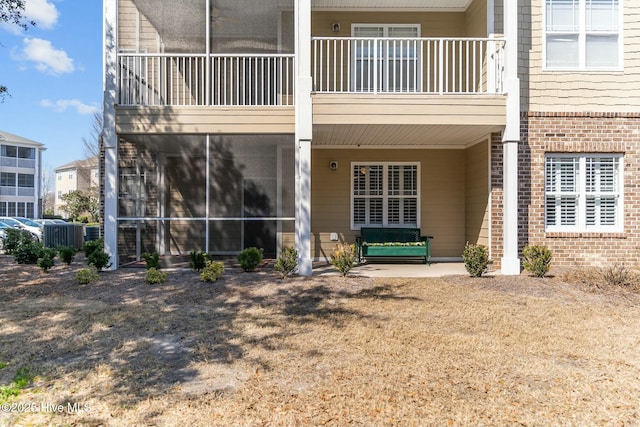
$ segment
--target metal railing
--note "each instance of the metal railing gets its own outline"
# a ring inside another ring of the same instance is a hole
[[[312,42],[312,74],[315,93],[413,93],[436,94],[503,94],[504,39],[488,38],[337,38],[313,37]]]
[[[294,91],[294,55],[284,54],[201,54],[183,55],[161,54],[138,54],[120,53],[118,57],[118,65],[119,105],[131,105],[214,106],[270,106],[293,105]]]

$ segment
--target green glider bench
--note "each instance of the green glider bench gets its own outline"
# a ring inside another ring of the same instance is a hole
[[[359,264],[368,258],[379,257],[419,257],[423,258],[425,264],[430,264],[430,241],[434,236],[422,236],[419,228],[398,228],[376,227],[364,227],[360,229],[360,235],[356,237],[356,254]]]

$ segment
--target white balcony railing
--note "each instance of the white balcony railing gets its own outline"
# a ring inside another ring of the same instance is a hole
[[[311,44],[313,89],[316,93],[411,93],[434,94],[503,94],[504,39],[490,38],[332,38],[314,37]],[[269,106],[294,105],[294,55],[290,54],[195,54],[189,55],[120,53],[118,75],[119,105],[226,106]]]
[[[294,55],[276,54],[272,55],[242,54],[219,55],[215,54],[172,55],[168,54],[136,54],[120,53],[118,73],[119,105],[136,105],[209,106],[213,105],[226,106],[272,106],[293,104],[294,70]]]
[[[312,42],[312,74],[315,93],[412,93],[435,94],[503,94],[504,39],[488,38],[333,38],[313,37]]]

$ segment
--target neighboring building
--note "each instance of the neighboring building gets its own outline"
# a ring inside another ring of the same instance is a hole
[[[112,254],[114,266],[139,258],[141,252],[186,253],[195,248],[215,254],[235,254],[249,246],[263,247],[267,256],[275,256],[284,246],[297,245],[301,274],[311,274],[311,260],[328,258],[337,241],[353,242],[361,226],[420,227],[424,235],[433,235],[432,254],[434,260],[459,260],[466,242],[488,245],[494,264],[505,274],[520,274],[520,251],[527,244],[547,245],[553,251],[554,265],[577,265],[636,260],[640,239],[640,220],[636,218],[640,161],[640,2],[633,0],[209,0],[202,2],[149,0],[105,0],[104,231],[106,249]]]
[[[42,197],[41,191],[42,175],[42,152],[46,149],[43,144],[0,130],[0,216],[19,216],[38,219],[41,215]]]
[[[66,203],[62,200],[62,196],[77,190],[85,192],[92,188],[97,189],[99,185],[99,175],[98,158],[95,156],[92,158],[70,162],[55,169],[55,191],[54,214],[66,217],[68,214],[60,208]]]

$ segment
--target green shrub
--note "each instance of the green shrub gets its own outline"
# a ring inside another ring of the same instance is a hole
[[[88,264],[93,266],[99,271],[103,269],[111,266],[110,260],[110,256],[102,250],[96,250],[89,255],[88,260]]]
[[[42,256],[42,252],[44,248],[42,244],[38,242],[30,242],[19,245],[13,252],[15,260],[19,264],[36,264],[38,260]]]
[[[298,254],[297,250],[293,247],[286,247],[281,253],[274,265],[274,269],[281,274],[283,278],[287,277],[289,275],[297,268],[298,260]]]
[[[343,243],[335,245],[334,252],[330,255],[330,260],[332,265],[341,273],[343,277],[352,269],[356,262],[356,258],[355,245],[346,243]]]
[[[82,248],[82,250],[84,253],[86,258],[88,259],[91,254],[96,251],[105,249],[104,248],[104,241],[102,237],[98,239],[85,242]]]
[[[254,271],[257,266],[262,262],[263,258],[263,248],[250,247],[245,249],[239,254],[237,258],[239,262],[242,269],[246,272]]]
[[[523,259],[523,268],[537,277],[544,277],[547,273],[549,269],[552,256],[551,251],[545,246],[525,246],[522,253]]]
[[[12,255],[17,248],[22,245],[28,243],[33,242],[34,239],[32,234],[26,230],[19,229],[13,228],[7,228],[6,231],[6,235],[3,241],[3,246],[5,254]]]
[[[224,270],[224,266],[223,262],[217,261],[207,260],[205,265],[200,276],[202,281],[210,282],[214,282],[221,278]]]
[[[159,258],[159,254],[155,251],[152,255],[146,252],[142,254],[142,258],[145,260],[146,264],[146,269],[148,270],[152,268],[156,268],[154,269],[159,270],[161,269]]]
[[[77,222],[83,223],[85,224],[89,223],[90,218],[87,216],[82,216],[82,215],[77,217]]]
[[[83,285],[93,283],[99,281],[99,275],[97,269],[93,266],[89,266],[88,268],[84,268],[79,270],[76,275],[76,279],[79,284]]]
[[[481,245],[471,244],[467,241],[462,257],[467,271],[471,277],[481,277],[487,270],[489,262],[489,255],[487,246]]]
[[[88,261],[88,265],[94,265],[98,271],[111,266],[111,264],[109,261],[109,255],[104,250],[104,241],[103,237],[98,239],[86,242],[85,243],[82,248]]]
[[[147,268],[145,280],[148,284],[157,284],[166,282],[167,278],[167,273],[159,270],[154,267]]]
[[[51,248],[42,248],[40,256],[37,260],[37,266],[46,272],[55,265],[56,250]]]
[[[208,259],[208,255],[205,251],[200,251],[192,250],[190,253],[190,267],[196,271],[202,271],[205,266]]]
[[[73,261],[77,252],[78,251],[74,248],[69,246],[61,246],[57,248],[59,256],[62,262],[63,262],[68,265],[70,265]]]

